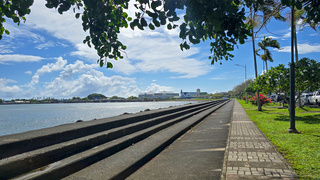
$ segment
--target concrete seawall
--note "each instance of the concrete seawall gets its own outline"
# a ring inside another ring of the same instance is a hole
[[[126,114],[114,117],[83,122],[63,125],[29,132],[4,136],[0,136],[0,179],[18,178],[25,179],[78,179],[72,175],[81,170],[85,170],[89,166],[100,162],[105,159],[108,159],[107,169],[111,171],[105,179],[122,179],[128,176],[159,153],[170,144],[193,126],[198,123],[219,108],[228,102],[228,100],[221,100],[219,101],[211,101],[169,108],[143,112],[134,114]],[[132,146],[140,141],[144,145],[140,147]],[[155,134],[160,134],[155,138],[148,138]]]

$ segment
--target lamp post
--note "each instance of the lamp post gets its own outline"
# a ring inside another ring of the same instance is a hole
[[[247,80],[246,82],[247,76],[246,69],[246,65],[243,65],[245,66],[238,64],[234,64],[237,66],[244,67],[245,69],[245,91],[246,101],[246,105],[248,102],[246,89],[247,87]]]

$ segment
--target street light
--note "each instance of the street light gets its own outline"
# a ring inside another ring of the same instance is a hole
[[[246,69],[246,65],[243,65],[245,66],[238,64],[234,64],[237,66],[244,67],[245,69],[245,91],[246,101],[246,105],[248,103],[247,96],[246,87],[247,89],[247,80],[246,82],[247,76]]]

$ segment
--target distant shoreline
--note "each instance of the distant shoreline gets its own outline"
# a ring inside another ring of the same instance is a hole
[[[110,99],[104,99],[102,100],[80,101],[61,101],[43,102],[38,102],[40,101],[32,102],[27,102],[29,101],[23,102],[6,102],[0,103],[0,105],[9,105],[26,104],[60,104],[77,103],[104,103],[121,102],[156,102],[173,101],[206,101],[209,99],[200,100],[202,99],[183,99],[165,100],[158,99],[156,100],[132,100]],[[211,99],[214,100],[216,99]]]

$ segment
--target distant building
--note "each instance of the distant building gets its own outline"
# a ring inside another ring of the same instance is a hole
[[[146,93],[140,93],[138,97],[140,99],[166,99],[175,98],[179,98],[179,93],[169,92],[165,91],[161,91],[157,93],[150,92]]]
[[[206,92],[200,92],[200,89],[197,89],[196,92],[183,92],[182,88],[180,94],[180,98],[184,98],[182,99],[189,98],[194,98],[207,97],[208,95],[208,93]]]

